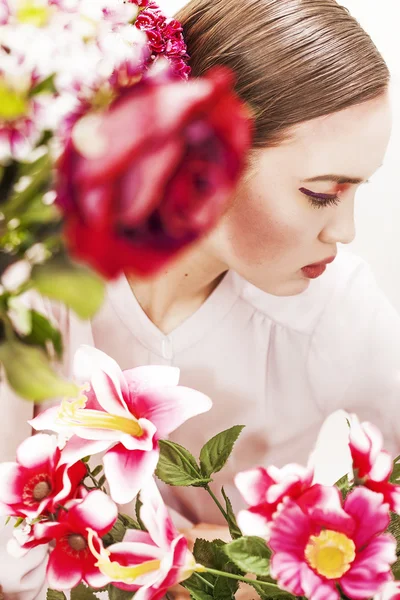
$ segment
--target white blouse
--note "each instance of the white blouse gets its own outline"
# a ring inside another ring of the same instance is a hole
[[[168,335],[164,335],[148,318],[136,300],[125,276],[109,285],[105,303],[92,322],[83,322],[63,309],[44,309],[57,321],[63,332],[66,349],[63,371],[70,376],[74,352],[81,343],[94,345],[114,358],[123,369],[149,364],[174,365],[181,369],[180,384],[200,390],[214,400],[211,411],[185,423],[170,437],[198,456],[201,446],[213,435],[238,423],[246,426],[226,467],[214,478],[214,490],[218,493],[222,484],[238,510],[241,504],[232,482],[234,473],[257,465],[283,465],[288,462],[306,463],[315,443],[319,429],[329,414],[339,409],[357,413],[361,419],[373,421],[383,430],[389,450],[400,449],[400,317],[380,291],[368,266],[361,259],[342,249],[335,261],[319,279],[311,281],[309,288],[298,296],[276,297],[260,291],[233,272],[229,272],[199,310]],[[1,400],[0,441],[0,460],[14,460],[16,446],[31,432],[25,423],[32,415],[32,405],[17,398],[3,385]],[[163,488],[167,503],[191,521],[220,522],[219,514],[205,492],[198,488]],[[10,591],[18,589],[18,583],[3,583],[12,578],[3,556],[4,542],[0,552],[0,583]],[[23,597],[27,600],[35,596],[30,588]]]

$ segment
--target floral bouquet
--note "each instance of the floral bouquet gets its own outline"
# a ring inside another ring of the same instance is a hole
[[[0,0],[0,362],[10,385],[21,396],[37,402],[52,397],[72,396],[78,391],[73,383],[60,378],[49,362],[62,356],[62,341],[59,331],[46,317],[33,309],[31,298],[36,294],[65,304],[86,320],[98,310],[103,300],[103,278],[111,279],[127,271],[149,277],[210,229],[224,209],[242,171],[251,139],[249,112],[233,93],[233,77],[227,69],[216,69],[203,78],[188,81],[187,55],[180,22],[165,17],[153,0]]]
[[[249,507],[236,515],[223,488],[220,500],[212,489],[212,475],[223,468],[243,427],[236,426],[213,437],[202,447],[198,461],[187,449],[164,438],[186,420],[211,409],[211,400],[199,392],[178,385],[179,370],[173,367],[147,366],[121,372],[115,361],[96,349],[82,346],[75,357],[77,383],[81,383],[81,395],[44,411],[31,421],[33,429],[51,431],[57,434],[39,433],[24,441],[18,449],[16,462],[0,464],[0,513],[17,519],[9,551],[21,554],[36,546],[49,543],[47,574],[48,600],[64,600],[66,590],[71,590],[71,600],[94,600],[101,590],[114,599],[159,600],[168,596],[168,589],[180,583],[195,600],[233,600],[240,581],[249,583],[262,599],[284,598],[380,600],[400,599],[399,516],[400,507],[399,462],[382,449],[382,435],[371,423],[360,423],[354,415],[349,420],[349,446],[354,469],[331,487],[314,483],[312,469],[290,464],[281,469],[256,467],[236,475],[235,483]],[[197,540],[192,551],[185,536],[176,530],[155,482],[154,475],[169,485],[198,487],[213,498],[229,527],[232,542]],[[135,516],[125,514],[117,507],[135,500]],[[89,457],[102,453],[101,465],[93,466]]]

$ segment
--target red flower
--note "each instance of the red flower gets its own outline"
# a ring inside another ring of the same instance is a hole
[[[400,514],[400,486],[390,483],[389,479],[393,468],[393,462],[390,454],[383,449],[383,440],[381,432],[373,424],[366,422],[360,423],[355,415],[352,415],[349,439],[349,446],[353,462],[353,467],[358,482],[370,489],[376,492],[383,494],[384,499],[389,505],[391,510]]]
[[[72,500],[65,505],[65,510],[61,510],[57,521],[42,521],[34,525],[28,541],[24,547],[30,548],[53,541],[54,547],[49,558],[46,577],[49,587],[56,590],[66,590],[77,586],[82,580],[91,587],[100,588],[107,584],[109,580],[100,571],[95,565],[96,561],[88,546],[88,527],[92,532],[92,539],[99,548],[101,543],[98,538],[104,536],[113,526],[118,516],[117,507],[109,497],[99,490],[92,491],[82,500]]]
[[[107,277],[114,277],[124,270],[146,275],[156,272],[180,251],[210,230],[226,206],[244,166],[245,154],[250,145],[250,120],[247,112],[232,90],[232,74],[224,69],[216,69],[204,78],[185,83],[162,75],[145,78],[113,103],[109,109],[95,117],[90,115],[77,122],[59,165],[58,202],[65,214],[65,233],[72,254],[90,264]]]
[[[17,449],[17,462],[8,462],[0,464],[0,514],[17,517],[33,519],[40,515],[57,510],[57,506],[64,503],[75,496],[79,485],[86,473],[86,467],[81,461],[71,466],[60,464],[61,452],[57,445],[56,437],[45,434],[39,434],[26,439]]]

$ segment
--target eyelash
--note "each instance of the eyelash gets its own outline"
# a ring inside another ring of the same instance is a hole
[[[337,195],[333,196],[329,195],[323,195],[325,194],[320,195],[313,192],[304,188],[300,188],[300,191],[308,197],[310,204],[314,207],[319,209],[324,208],[328,206],[338,205],[340,203],[340,199]]]

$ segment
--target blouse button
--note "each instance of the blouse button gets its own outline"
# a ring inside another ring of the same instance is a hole
[[[170,338],[169,337],[165,337],[162,341],[161,349],[163,358],[167,360],[172,360],[173,356],[173,351],[172,342]]]

